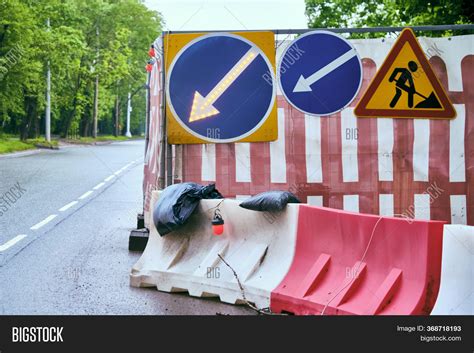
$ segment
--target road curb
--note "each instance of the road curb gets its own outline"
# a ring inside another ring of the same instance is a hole
[[[60,142],[60,147],[67,146],[97,146],[108,145],[112,144],[128,142],[132,141],[145,140],[145,138],[130,138],[132,139],[124,140],[111,140],[105,141],[85,142]]]
[[[6,154],[0,154],[0,159],[7,159],[26,156],[37,154],[43,152],[43,149],[33,149],[31,150],[23,151],[19,152],[15,152]]]

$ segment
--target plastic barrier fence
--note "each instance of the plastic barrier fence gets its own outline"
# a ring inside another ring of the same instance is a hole
[[[244,298],[260,308],[270,307],[270,294],[286,274],[293,258],[295,248],[298,205],[288,205],[286,211],[276,214],[249,211],[238,206],[239,201],[226,199],[218,206],[222,200],[202,200],[197,210],[184,226],[176,231],[161,237],[153,225],[150,229],[150,237],[144,253],[132,270],[131,277],[131,285],[137,287],[156,286],[159,291],[176,292],[188,291],[190,295],[200,297],[219,296],[221,301],[234,304],[243,302]],[[217,205],[225,222],[223,235],[219,236],[212,235],[211,221]],[[218,253],[235,271],[244,289],[243,293],[231,269],[219,258]],[[151,200],[152,211],[159,192],[153,192]],[[148,214],[149,220],[154,218]]]
[[[434,315],[474,315],[474,227],[470,226],[452,225],[445,225],[444,229],[441,278],[440,290],[436,304],[431,314]]]
[[[285,311],[300,315],[309,314],[342,314],[375,315],[383,314],[404,315],[429,314],[435,303],[440,281],[443,222],[429,221],[409,221],[399,218],[382,218],[375,216],[301,205],[299,215],[296,250],[293,262],[287,275],[277,288],[272,292],[271,309],[275,312]]]

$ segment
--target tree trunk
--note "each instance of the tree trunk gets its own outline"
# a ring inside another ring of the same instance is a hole
[[[88,137],[89,135],[89,131],[90,123],[89,119],[85,118],[83,121],[83,134],[81,134],[85,137]]]
[[[39,137],[40,135],[40,125],[41,117],[38,115],[37,115],[35,120],[35,124],[34,137],[35,139]]]
[[[26,116],[24,119],[24,121],[21,127],[20,137],[21,141],[26,141],[28,137],[29,130],[29,126],[28,121]]]
[[[65,138],[67,138],[71,125],[76,111],[77,103],[77,101],[75,97],[73,100],[73,105],[72,110],[69,111],[65,120],[65,123],[63,127],[62,137]]]
[[[24,95],[24,106],[25,114],[21,128],[20,139],[23,141],[27,140],[30,136],[30,132],[32,127],[34,127],[37,114],[37,101],[36,97],[29,96],[28,92],[25,89],[23,93]]]
[[[77,96],[80,89],[81,81],[81,75],[80,76],[79,74],[76,82],[76,86],[75,93],[72,105],[72,109],[69,114],[67,114],[66,120],[64,125],[63,127],[62,136],[63,138],[67,138],[68,133],[77,109]]]

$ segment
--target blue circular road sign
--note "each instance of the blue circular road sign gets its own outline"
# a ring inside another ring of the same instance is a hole
[[[258,129],[265,121],[269,115],[274,105],[276,92],[275,78],[271,63],[259,47],[243,37],[227,33],[219,33],[201,36],[190,42],[179,51],[170,66],[169,70],[166,90],[170,108],[176,119],[182,127],[192,135],[209,142],[234,142],[250,135]]]
[[[278,70],[281,90],[288,101],[297,109],[308,114],[324,116],[333,114],[347,107],[356,96],[362,83],[362,64],[357,52],[350,42],[338,35],[327,31],[312,31],[297,38],[285,50],[278,65]]]

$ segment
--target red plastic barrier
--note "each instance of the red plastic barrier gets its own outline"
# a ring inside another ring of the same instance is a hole
[[[408,221],[404,219],[352,213],[333,209],[307,206],[301,205],[299,214],[296,251],[291,267],[284,279],[271,295],[271,309],[275,312],[288,312],[300,315],[316,314],[333,315],[425,315],[430,313],[436,301],[440,282],[443,221]]]

